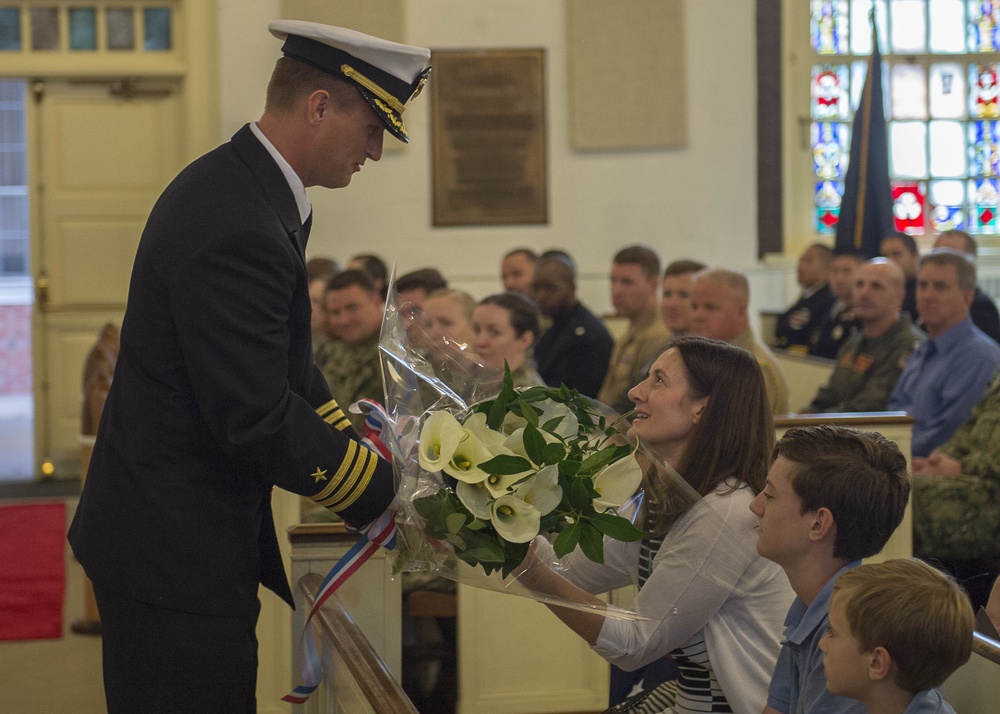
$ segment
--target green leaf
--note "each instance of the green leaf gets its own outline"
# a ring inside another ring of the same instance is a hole
[[[545,459],[544,452],[546,442],[536,426],[529,421],[524,430],[523,435],[523,443],[529,459],[536,465],[542,465]]]
[[[551,390],[543,387],[531,387],[518,394],[521,400],[527,403],[532,403],[551,398],[550,394]]]
[[[538,411],[528,403],[519,398],[517,398],[511,406],[511,411],[514,411],[524,418],[528,423],[537,427],[538,423]]]
[[[580,547],[584,554],[592,561],[599,564],[604,562],[603,553],[603,537],[600,531],[588,522],[584,521],[580,523]]]
[[[558,535],[553,544],[555,554],[558,558],[562,558],[575,549],[580,539],[580,523],[577,521],[570,525]]]
[[[555,417],[545,422],[541,427],[543,430],[554,433],[560,424],[565,418],[565,415],[560,415],[562,416]]]
[[[627,518],[608,513],[597,513],[586,516],[586,520],[604,534],[616,540],[628,542],[641,540],[646,533],[636,528]]]
[[[616,446],[608,446],[589,456],[584,459],[581,465],[581,473],[589,475],[595,473],[611,462],[616,453]]]
[[[466,522],[466,518],[464,514],[460,513],[452,513],[446,517],[446,526],[449,533],[456,534],[462,529]]]
[[[458,511],[456,504],[452,502],[446,489],[442,489],[433,495],[414,499],[413,503],[416,511],[425,521],[425,532],[435,538],[443,538],[449,533],[447,526],[447,518]]]
[[[558,465],[560,473],[570,477],[574,477],[579,473],[581,465],[581,461],[569,460],[561,460]]]
[[[502,425],[507,409],[507,403],[502,394],[493,401],[487,414],[487,426],[494,431],[498,431]]]
[[[544,464],[557,464],[565,458],[566,454],[566,449],[561,443],[556,442],[545,444],[543,452]]]
[[[592,500],[599,494],[592,488],[592,483],[589,478],[576,477],[571,483],[569,499],[572,508],[577,512],[588,512],[592,510]]]
[[[490,475],[511,475],[531,470],[531,463],[526,459],[522,457],[514,455],[501,454],[479,465],[479,468]]]

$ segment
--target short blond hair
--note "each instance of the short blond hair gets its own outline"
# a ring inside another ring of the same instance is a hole
[[[742,302],[744,306],[748,305],[750,295],[749,282],[745,274],[740,272],[722,268],[709,268],[693,274],[693,281],[704,281],[708,283],[724,285],[730,289]]]
[[[841,575],[834,585],[834,596],[843,598],[847,620],[852,634],[864,653],[879,647],[885,648],[896,665],[896,686],[914,693],[938,686],[970,658],[975,615],[968,597],[954,579],[917,559],[897,559],[878,563],[861,565]]]

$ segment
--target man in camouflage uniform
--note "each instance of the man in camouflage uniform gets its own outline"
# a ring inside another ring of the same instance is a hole
[[[837,364],[828,383],[819,390],[811,403],[802,410],[807,413],[835,412],[882,411],[902,371],[905,360],[926,335],[913,325],[908,315],[900,312],[905,290],[905,277],[899,266],[884,258],[876,258],[864,264],[859,271],[855,285],[854,308],[863,328],[842,346],[837,356]]]
[[[324,346],[316,361],[335,399],[346,408],[363,397],[385,402],[379,362],[378,343],[384,306],[381,296],[371,279],[360,270],[346,270],[330,280],[325,296],[325,305],[330,321],[330,330],[337,337]],[[364,422],[364,416],[349,413],[353,426],[359,430]]]
[[[913,518],[914,556],[930,560],[955,576],[967,590],[975,606],[985,605],[990,587],[997,574],[996,562],[1000,555],[1000,371],[994,377],[982,399],[973,410],[969,419],[960,427],[952,438],[925,458],[913,458]]]

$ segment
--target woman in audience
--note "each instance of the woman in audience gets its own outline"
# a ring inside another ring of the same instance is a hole
[[[764,487],[774,441],[774,429],[761,370],[750,353],[722,342],[695,337],[673,338],[651,368],[647,379],[629,393],[637,408],[632,433],[682,476],[673,482],[664,469],[651,469],[644,485],[645,501],[637,524],[648,534],[641,542],[627,543],[605,538],[603,564],[592,563],[578,549],[559,561],[559,573],[544,564],[554,562],[554,552],[545,539],[536,539],[520,575],[522,584],[557,599],[585,604],[586,610],[549,605],[555,614],[606,659],[630,671],[671,653],[676,661],[680,678],[628,700],[611,711],[648,712],[731,712],[759,714],[763,709],[782,634],[783,622],[794,595],[780,566],[757,555],[757,521],[747,506]],[[606,605],[591,594],[634,584],[639,587],[634,620],[606,616]],[[674,514],[656,504],[670,502],[683,493],[693,505]]]
[[[428,333],[435,345],[447,342],[460,350],[470,349],[474,338],[472,318],[476,304],[474,298],[462,291],[447,288],[433,291],[425,300],[423,309],[428,321]]]
[[[518,292],[511,291],[492,295],[485,298],[476,306],[473,316],[474,350],[485,366],[503,370],[505,360],[511,371],[515,387],[545,385],[536,370],[531,355],[531,348],[540,334],[540,318],[538,309],[530,298]]]

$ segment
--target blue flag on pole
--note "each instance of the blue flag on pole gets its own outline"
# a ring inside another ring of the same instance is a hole
[[[872,52],[861,98],[853,123],[848,169],[836,233],[835,252],[857,252],[868,258],[878,256],[881,239],[895,231],[893,204],[889,179],[887,131],[883,106],[881,56],[872,15]]]

